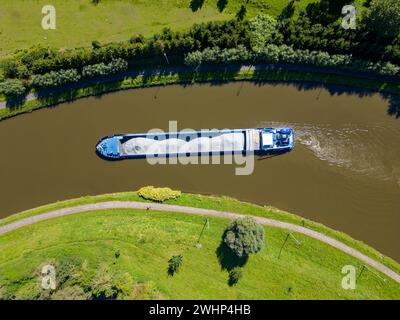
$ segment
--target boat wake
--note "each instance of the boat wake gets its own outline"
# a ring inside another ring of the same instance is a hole
[[[347,126],[343,126],[339,128],[328,125],[300,124],[301,123],[276,123],[269,123],[275,127],[286,126],[294,128],[295,132],[296,142],[305,147],[315,155],[318,159],[328,162],[329,165],[344,168],[360,174],[376,178],[387,181],[392,180],[400,187],[400,165],[399,161],[400,155],[395,153],[400,143],[400,132],[394,129],[390,132],[391,129],[379,124],[372,126],[361,126],[352,124]],[[268,124],[263,123],[263,126],[268,126]],[[378,150],[386,150],[382,153]]]

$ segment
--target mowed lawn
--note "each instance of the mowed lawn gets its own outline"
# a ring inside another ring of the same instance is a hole
[[[103,43],[130,39],[133,34],[138,33],[149,36],[161,30],[165,27],[170,27],[177,31],[187,28],[196,22],[202,22],[234,18],[240,7],[247,0],[101,0],[99,4],[95,5],[89,0],[2,0],[0,4],[0,55],[7,55],[18,49],[25,49],[37,44],[48,45],[55,48],[67,48],[83,46],[89,46],[94,39]],[[247,4],[247,16],[250,17],[262,12],[277,16],[289,2],[289,0],[249,0]],[[42,30],[41,21],[44,16],[41,12],[43,5],[53,5],[56,9],[56,30]],[[301,9],[314,0],[302,0],[295,5]]]
[[[81,261],[86,260],[91,271],[95,272],[102,264],[129,274],[136,283],[152,283],[163,299],[347,299],[400,299],[399,285],[390,279],[384,281],[374,273],[366,270],[357,281],[356,290],[345,290],[341,287],[342,269],[344,265],[354,265],[359,272],[362,266],[357,260],[323,243],[299,234],[295,234],[302,246],[298,246],[290,239],[278,259],[280,249],[287,235],[285,230],[266,227],[265,247],[258,255],[251,256],[244,268],[244,278],[235,286],[228,286],[228,271],[222,270],[216,251],[220,243],[223,231],[230,220],[218,218],[210,218],[210,229],[206,228],[201,240],[202,248],[198,249],[195,245],[206,218],[200,216],[180,213],[120,209],[83,213],[45,221],[0,236],[0,288],[14,291],[23,290],[38,281],[37,275],[40,266],[46,262],[71,258],[77,258]],[[180,271],[173,277],[167,276],[167,262],[170,257],[177,254],[183,254],[183,264]],[[117,251],[121,252],[119,258],[114,257]]]

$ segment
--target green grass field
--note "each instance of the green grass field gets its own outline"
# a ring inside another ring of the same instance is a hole
[[[238,285],[231,287],[227,284],[228,272],[222,269],[216,253],[224,229],[229,220],[218,218],[210,218],[210,228],[206,230],[201,241],[203,246],[199,250],[195,245],[204,222],[204,217],[177,213],[120,209],[83,213],[41,222],[0,236],[0,287],[2,292],[9,291],[23,299],[28,289],[37,282],[37,270],[43,263],[73,258],[88,262],[89,272],[95,272],[101,264],[128,273],[135,283],[151,283],[158,293],[158,297],[168,299],[318,299],[400,299],[399,284],[389,279],[385,282],[372,271],[364,271],[358,280],[356,290],[345,290],[341,288],[342,266],[350,264],[361,270],[361,262],[323,243],[299,234],[294,234],[303,244],[299,247],[291,240],[287,244],[279,260],[278,255],[287,233],[284,229],[266,227],[265,247],[259,254],[252,256],[244,267],[244,277]],[[232,199],[184,194],[179,199],[168,201],[170,203],[261,215],[295,223],[301,223],[301,218],[272,208],[264,208]],[[108,200],[141,200],[135,192],[77,199],[49,205],[1,220],[1,224],[62,207]],[[167,277],[167,261],[173,254],[183,254],[184,262],[181,271],[173,277]],[[304,225],[344,238],[356,247],[366,246],[342,234],[306,220]],[[115,251],[120,251],[120,258],[115,258]],[[398,263],[392,262],[392,266],[399,270]],[[364,250],[372,254],[374,249]]]
[[[263,12],[277,17],[290,0],[228,0],[224,1],[218,0],[103,0],[96,6],[89,0],[50,0],[2,0],[0,8],[0,56],[10,54],[19,49],[25,49],[38,44],[50,46],[56,48],[66,48],[88,46],[95,40],[105,43],[129,39],[134,33],[140,33],[146,36],[150,36],[166,27],[176,30],[182,30],[197,22],[201,22],[234,18],[241,5],[247,3],[247,18]],[[41,12],[43,5],[52,4],[56,9],[56,30],[42,30],[41,21],[44,16]],[[295,3],[297,9],[305,8],[308,4],[318,0],[301,0]],[[219,4],[226,2],[226,7],[220,12]],[[355,3],[360,3],[365,0],[359,0]]]

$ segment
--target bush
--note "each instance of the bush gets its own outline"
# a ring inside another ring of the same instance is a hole
[[[4,82],[0,83],[0,93],[4,94],[7,98],[11,98],[18,97],[24,94],[26,90],[25,86],[23,84],[20,80],[16,79],[6,79]]]
[[[228,282],[230,286],[235,285],[236,285],[243,276],[243,269],[240,267],[236,267],[230,271],[229,274],[229,280]]]
[[[127,297],[131,292],[133,288],[133,282],[131,277],[129,273],[115,272],[111,271],[107,265],[103,264],[99,268],[97,272],[92,281],[91,290],[91,294],[93,299],[98,299],[102,300],[107,299],[122,299]]]
[[[66,70],[52,71],[42,75],[34,75],[32,78],[32,85],[35,87],[53,87],[65,84],[79,81],[81,77],[76,69],[70,69]]]
[[[163,298],[161,294],[154,283],[152,282],[147,282],[143,283],[138,283],[133,286],[133,289],[129,297],[129,299],[138,300],[160,300]]]
[[[180,255],[175,256],[175,255],[171,257],[168,262],[168,273],[171,277],[172,276],[177,272],[178,272],[181,266],[183,261],[183,257],[184,256]]]
[[[277,21],[269,15],[259,15],[249,21],[249,27],[251,32],[250,36],[251,46],[252,50],[256,52],[260,51],[264,49],[265,45],[272,42],[276,42],[276,40],[280,39],[281,35],[279,34]]]
[[[6,78],[14,78],[17,76],[18,72],[18,64],[16,61],[12,60],[7,60],[2,63],[3,72]]]
[[[400,2],[397,0],[372,0],[370,7],[366,12],[364,19],[364,21],[372,31],[382,37],[396,37],[400,32]]]
[[[267,44],[264,49],[257,53],[248,50],[242,46],[236,49],[232,49],[206,48],[203,52],[197,51],[188,54],[185,59],[185,65],[195,65],[200,62],[209,64],[220,63],[246,63],[250,62],[267,63],[277,64],[277,63],[300,64],[307,64],[319,67],[336,67],[355,71],[375,73],[379,75],[392,76],[399,74],[400,70],[399,66],[386,62],[373,62],[354,58],[350,55],[344,55],[336,54],[332,55],[323,51],[314,51],[295,49],[293,47],[285,45],[278,46],[273,44]]]
[[[56,280],[57,288],[59,288],[65,284],[71,285],[72,284],[76,284],[79,282],[78,278],[78,274],[81,268],[81,263],[77,258],[73,258],[67,257],[60,261],[59,261],[55,264],[56,274]]]
[[[35,281],[25,282],[22,286],[21,285],[15,293],[13,299],[18,300],[36,300],[41,298],[42,289],[41,288],[39,282]]]
[[[251,59],[252,55],[244,46],[241,45],[237,48],[225,49],[221,49],[217,47],[211,48],[206,48],[203,52],[197,51],[188,54],[185,58],[185,64],[193,66],[199,65],[201,63],[211,64],[224,63],[237,63],[247,61]]]
[[[73,285],[75,286],[69,286],[62,289],[58,290],[51,295],[51,299],[54,300],[85,300],[89,299],[89,295],[85,293],[83,289],[79,286],[77,285]]]
[[[199,66],[203,61],[203,56],[202,52],[198,51],[195,51],[195,52],[188,53],[186,57],[185,58],[185,64],[189,66]]]
[[[235,219],[226,229],[224,235],[224,241],[227,246],[239,257],[245,257],[258,252],[262,249],[264,240],[264,229],[254,218],[248,217]]]
[[[173,189],[167,188],[156,188],[152,186],[148,186],[146,187],[142,187],[142,188],[138,190],[138,195],[145,199],[150,200],[157,202],[163,202],[167,200],[174,199],[180,197],[181,193],[181,191],[171,190]]]
[[[127,70],[128,66],[128,64],[125,60],[121,59],[114,59],[108,64],[100,63],[98,64],[85,66],[82,70],[82,76],[89,78],[91,77],[108,75]]]
[[[130,42],[131,44],[140,43],[144,43],[144,39],[145,40],[143,35],[139,34],[135,34],[130,38]]]

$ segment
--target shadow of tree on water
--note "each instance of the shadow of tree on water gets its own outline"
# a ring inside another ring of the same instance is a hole
[[[18,97],[7,98],[6,101],[6,107],[12,110],[12,109],[16,109],[21,106],[26,102],[26,97],[24,96],[20,96]]]
[[[388,114],[389,115],[396,118],[396,119],[400,119],[400,97],[398,96],[390,95],[392,96],[388,96],[385,98],[389,101]]]

